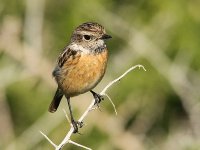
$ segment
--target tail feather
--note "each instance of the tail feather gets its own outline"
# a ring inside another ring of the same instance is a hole
[[[63,93],[61,89],[57,88],[56,92],[52,101],[49,107],[48,111],[52,113],[56,111],[58,107],[63,96]]]

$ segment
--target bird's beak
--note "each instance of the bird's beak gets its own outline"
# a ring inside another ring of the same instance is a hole
[[[104,40],[112,38],[112,36],[105,34],[99,39],[103,39]]]

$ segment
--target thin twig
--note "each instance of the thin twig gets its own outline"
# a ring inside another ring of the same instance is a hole
[[[147,70],[143,67],[145,66],[143,66],[139,64],[140,65],[137,65],[133,66],[120,76],[114,80],[109,83],[102,91],[102,92],[99,94],[104,95],[108,88],[110,88],[110,86],[111,86],[115,83],[119,81],[121,80],[119,79],[121,79],[125,76],[130,72],[136,68],[139,67],[139,70],[141,68],[145,71]]]
[[[127,71],[117,78],[109,83],[100,93],[100,95],[106,95],[111,102],[111,103],[113,106],[115,110],[115,113],[117,113],[115,107],[114,103],[112,101],[109,96],[105,93],[108,89],[109,88],[112,86],[113,86],[113,84],[117,82],[125,76],[130,72],[137,68],[141,68],[145,71],[147,70],[143,67],[145,66],[140,65],[136,65],[134,66],[133,66],[127,70]],[[70,140],[71,134],[72,136],[74,129],[72,125],[69,131],[65,137],[59,145],[57,146],[45,135],[41,132],[45,137],[56,149],[56,150],[60,150],[66,143],[71,143],[80,147],[81,147],[80,144],[76,145],[78,144]],[[81,122],[82,122],[84,118],[85,118],[92,109],[94,105],[95,99],[92,100],[92,101],[81,117],[80,117],[78,121]],[[88,148],[86,147],[84,146],[84,148]]]
[[[109,95],[105,93],[105,96],[108,98],[112,105],[114,109],[116,115],[117,117],[117,111],[115,105],[112,100],[109,96]]]
[[[69,140],[68,143],[70,143],[82,148],[89,150],[93,150],[92,149],[83,145],[77,143],[73,141]]]
[[[41,130],[40,133],[53,145],[56,149],[58,146],[51,141]]]

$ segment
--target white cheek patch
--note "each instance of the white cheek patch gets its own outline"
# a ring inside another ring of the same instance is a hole
[[[91,51],[88,49],[84,48],[80,45],[78,45],[74,43],[73,43],[68,47],[70,48],[77,51],[82,51],[82,52],[87,54]]]
[[[99,51],[100,49],[100,51],[105,48],[106,48],[106,46],[104,40],[99,39],[99,41],[98,39],[95,43],[94,51],[97,51],[95,50]]]
[[[97,42],[97,46],[100,47],[104,45],[104,41],[102,40],[98,40]]]

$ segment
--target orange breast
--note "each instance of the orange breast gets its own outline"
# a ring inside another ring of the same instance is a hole
[[[102,78],[104,74],[106,69],[107,59],[108,56],[107,51],[105,51],[99,54],[82,54],[76,62],[77,63],[72,63],[65,66],[63,66],[63,70],[65,70],[62,75],[63,81],[61,86],[66,95],[70,96],[70,97],[78,95],[86,92],[92,89],[99,83]]]

